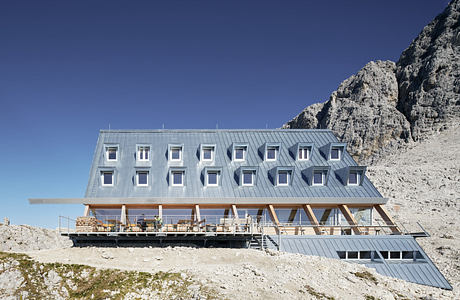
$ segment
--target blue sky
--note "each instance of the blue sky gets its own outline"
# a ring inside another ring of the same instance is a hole
[[[423,27],[445,8],[447,0],[363,1],[0,1],[0,219],[7,215],[13,223],[56,227],[58,215],[79,216],[83,211],[82,206],[63,205],[31,206],[26,199],[31,197],[83,197],[99,129],[145,129],[168,128],[221,128],[278,128],[310,104],[326,100],[342,81],[372,60],[396,60]]]

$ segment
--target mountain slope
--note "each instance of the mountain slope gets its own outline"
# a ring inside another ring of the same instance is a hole
[[[434,133],[445,129],[460,121],[460,0],[453,0],[444,11],[422,30],[420,34],[403,53],[398,62],[382,61],[370,62],[356,74],[342,82],[338,88],[325,103],[314,104],[306,108],[292,120],[285,124],[282,128],[329,128],[342,140],[348,142],[348,150],[356,160],[370,162],[377,160],[384,155],[413,141],[424,139]]]

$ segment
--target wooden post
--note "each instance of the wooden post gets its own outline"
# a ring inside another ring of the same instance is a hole
[[[233,218],[235,219],[235,223],[236,223],[235,229],[238,230],[238,225],[240,222],[240,217],[238,215],[238,210],[236,209],[236,205],[234,204],[232,204],[232,210]]]
[[[268,205],[267,207],[269,212],[270,218],[271,216],[272,221],[276,226],[276,234],[279,234],[280,232],[279,228],[280,224],[278,218],[274,209],[273,205]]]
[[[402,233],[400,229],[399,229],[394,221],[386,210],[383,206],[384,205],[376,205],[374,206],[376,210],[380,215],[386,224],[390,226],[391,231],[396,234],[400,234]]]
[[[163,219],[163,211],[161,203],[158,207],[158,211],[159,217],[162,221]]]
[[[346,219],[349,224],[352,225],[352,229],[355,234],[359,235],[361,234],[361,230],[357,226],[358,224],[356,220],[350,211],[347,205],[339,205],[339,208],[342,213]]]
[[[85,217],[89,216],[90,208],[90,206],[89,205],[85,205],[84,214]]]
[[[319,223],[315,215],[314,214],[312,209],[310,205],[307,204],[302,206],[306,214],[309,219],[311,224],[314,226],[313,228],[316,234],[319,235],[321,234],[321,228],[319,227]]]
[[[126,225],[127,221],[126,223],[127,218],[125,217],[127,217],[126,212],[126,205],[122,205],[121,214],[121,225],[122,225],[120,229],[121,229],[122,232],[124,228],[123,224],[124,225]]]
[[[201,221],[200,209],[198,204],[194,206],[196,207],[194,208],[195,210],[196,221],[199,222]]]
[[[263,213],[263,209],[258,209],[257,216],[257,223],[260,223],[260,221],[262,217]]]
[[[224,218],[228,218],[229,214],[229,209],[228,208],[224,210]]]

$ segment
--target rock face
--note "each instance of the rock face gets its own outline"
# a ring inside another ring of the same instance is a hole
[[[382,61],[370,62],[356,74],[345,80],[325,103],[314,104],[306,108],[297,116],[282,127],[284,128],[329,128],[342,140],[348,142],[348,150],[357,161],[371,163],[385,154],[414,140],[419,140],[459,122],[460,114],[460,0],[456,0],[451,2],[444,12],[429,24],[403,53],[398,62]]]
[[[397,64],[397,76],[399,84],[399,100],[398,107],[408,119],[411,125],[412,136],[415,140],[422,139],[428,134],[435,132],[458,121],[460,114],[460,1],[456,0],[451,2],[444,12],[439,15],[428,25],[402,54]]]
[[[0,225],[0,251],[26,251],[48,249],[67,248],[72,246],[74,244],[68,238],[60,236],[57,231],[40,228],[24,225],[8,225],[10,226]]]

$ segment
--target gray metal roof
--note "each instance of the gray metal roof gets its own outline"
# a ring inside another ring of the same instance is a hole
[[[410,282],[437,287],[451,290],[451,286],[412,236],[396,235],[378,236],[297,236],[289,235],[291,236],[282,236],[278,240],[278,236],[270,236],[274,243],[268,239],[267,247],[274,249],[279,242],[281,251],[334,258],[339,259],[337,251],[419,251],[423,258],[417,261],[393,260],[386,260],[379,256],[374,261],[368,260],[346,260],[349,262],[356,262],[375,269],[380,274],[405,280]]]
[[[341,161],[331,161],[326,159],[328,153],[323,153],[321,149],[327,149],[339,141],[330,130],[291,130],[101,130],[99,136],[90,173],[90,175],[85,198],[113,198],[190,199],[230,199],[279,198],[304,199],[307,204],[309,199],[357,199],[357,203],[363,203],[368,199],[369,203],[386,202],[366,176],[360,186],[346,186],[335,171],[357,165],[350,155],[344,151]],[[309,179],[304,175],[305,171],[313,166],[320,167],[328,167],[330,170],[326,186],[312,186],[308,183]],[[269,175],[278,167],[292,169],[292,182],[288,187],[275,186]],[[256,184],[251,187],[238,185],[238,173],[241,166],[257,167]],[[220,185],[216,187],[208,187],[204,185],[202,173],[205,168],[210,166],[222,168]],[[182,167],[185,172],[185,187],[173,187],[169,185],[169,171],[175,167]],[[200,162],[200,148],[202,144],[215,145],[215,160],[210,163]],[[298,143],[312,145],[311,159],[307,161],[296,160],[295,150]],[[168,150],[170,145],[183,145],[183,161],[174,163],[168,160]],[[231,159],[233,146],[240,144],[247,145],[247,153],[245,162],[236,162]],[[136,145],[151,145],[151,159],[147,162],[136,161]],[[279,145],[279,155],[276,162],[264,161],[263,150],[267,145]],[[135,185],[136,170],[149,170],[149,187],[139,187]],[[102,187],[100,180],[100,171],[114,170],[114,187]],[[119,156],[116,162],[107,161],[104,154],[106,145],[117,145],[119,150]]]

